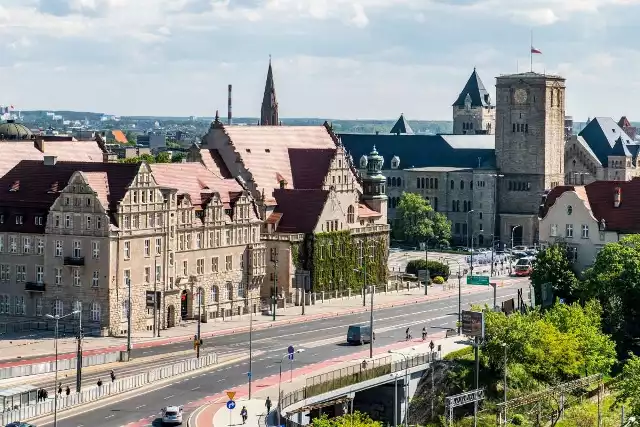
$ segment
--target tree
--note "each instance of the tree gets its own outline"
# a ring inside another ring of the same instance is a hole
[[[172,157],[171,162],[175,163],[179,163],[183,161],[182,160],[186,158],[186,155],[182,152],[175,152]]]
[[[171,163],[171,156],[169,152],[164,151],[159,153],[158,153],[155,160],[158,163]]]
[[[563,245],[555,244],[543,250],[538,253],[533,264],[533,271],[531,275],[531,281],[534,286],[536,294],[536,301],[541,301],[541,289],[543,284],[550,283],[554,295],[563,298],[576,299],[576,291],[578,287],[578,280],[567,257],[566,249]]]
[[[616,396],[616,404],[619,405],[623,405],[623,403],[630,413],[629,415],[640,416],[640,357],[634,355],[630,353],[629,358],[626,362],[621,373],[613,385],[614,390],[618,392]]]
[[[328,418],[326,414],[323,414],[320,418],[315,418],[312,422],[312,427],[383,427],[381,422],[372,420],[368,415],[357,411],[352,414],[347,414],[333,418]]]
[[[428,202],[419,195],[414,193],[403,192],[397,208],[398,225],[405,240],[415,243],[426,242],[444,244],[448,243],[451,237],[451,222],[442,214],[434,211]]]

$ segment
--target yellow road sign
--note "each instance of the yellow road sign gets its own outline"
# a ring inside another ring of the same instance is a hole
[[[226,393],[229,399],[229,400],[233,400],[236,394],[236,392],[234,391],[227,391]]]

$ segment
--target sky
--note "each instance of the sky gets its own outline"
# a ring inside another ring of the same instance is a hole
[[[403,112],[408,119],[451,120],[451,106],[475,66],[492,96],[497,75],[529,70],[530,40],[543,54],[534,57],[534,71],[560,74],[567,78],[567,114],[580,121],[593,116],[627,117],[640,121],[636,99],[640,93],[640,46],[636,41],[640,0],[0,0],[0,80],[3,84],[0,105],[14,105],[17,110],[37,109],[90,111],[116,115],[213,116],[217,110],[226,117],[228,84],[233,84],[233,116],[258,116],[270,54],[272,58],[281,117],[309,117],[341,119],[393,119]]]

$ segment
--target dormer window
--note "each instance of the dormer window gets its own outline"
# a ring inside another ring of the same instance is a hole
[[[23,223],[23,216],[21,215],[16,215],[16,222],[15,220],[16,225],[22,225]]]
[[[42,225],[43,221],[43,217],[41,216],[36,216],[34,219],[34,224],[40,226]]]
[[[573,210],[572,206],[570,205],[568,205],[567,208],[567,215],[571,215]]]
[[[18,180],[16,180],[11,186],[9,191],[13,192],[17,192],[20,188],[20,181]]]

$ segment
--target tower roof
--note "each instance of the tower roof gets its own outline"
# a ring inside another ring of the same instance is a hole
[[[622,128],[627,127],[631,127],[631,123],[629,121],[626,116],[622,116],[618,123],[618,127],[619,126]]]
[[[406,120],[402,112],[400,116],[392,128],[390,132],[392,134],[412,134],[414,133],[408,122]]]
[[[467,94],[471,98],[471,107],[484,107],[492,105],[489,92],[486,89],[475,68],[474,69],[466,84],[456,100],[451,106],[459,106],[464,107]]]
[[[272,68],[271,59],[270,57],[265,87],[261,109],[261,125],[272,125],[270,126],[278,125],[278,106]]]
[[[615,142],[615,144],[612,149],[610,156],[627,156],[631,157],[631,154],[622,138],[623,137],[619,137]]]

